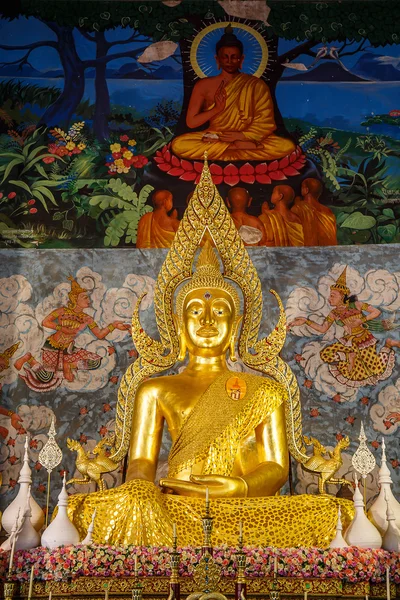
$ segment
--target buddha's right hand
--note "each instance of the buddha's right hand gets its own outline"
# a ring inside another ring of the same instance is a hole
[[[200,476],[191,476],[191,481],[187,481],[171,478],[160,479],[160,485],[165,489],[169,489],[179,495],[204,498],[206,494],[206,489],[209,489],[210,498],[237,497],[247,497],[248,487],[245,480],[240,477],[231,477],[215,475],[202,475]]]
[[[225,87],[225,83],[223,80],[217,89],[214,98],[215,107],[217,114],[221,112],[225,109],[227,96],[226,95]]]

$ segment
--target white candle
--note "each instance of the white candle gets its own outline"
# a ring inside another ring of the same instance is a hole
[[[241,540],[243,536],[243,525],[241,520],[239,523],[239,536]]]
[[[308,596],[308,592],[306,590],[304,593],[304,600],[307,600]]]
[[[28,598],[28,600],[30,600],[32,596],[33,587],[34,569],[34,565],[32,565],[31,570],[29,585]]]
[[[369,600],[369,597],[366,593],[365,600]]]
[[[177,538],[177,534],[176,523],[173,523],[173,537],[174,539]]]
[[[48,600],[52,600],[52,592],[50,589]]]
[[[391,600],[390,587],[390,576],[389,578],[390,571],[390,567],[386,567],[386,584],[387,600]]]
[[[209,489],[210,488],[206,487],[206,503],[210,502],[209,501]]]
[[[278,570],[278,559],[276,555],[275,554],[274,561],[274,574],[277,574]]]
[[[109,592],[108,583],[107,586],[105,589],[105,600],[108,600],[109,596]]]

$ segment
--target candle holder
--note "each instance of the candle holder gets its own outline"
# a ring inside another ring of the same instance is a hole
[[[242,534],[239,534],[238,549],[236,553],[237,575],[235,586],[235,600],[246,600],[247,588],[247,584],[245,576],[246,559],[246,555],[243,551],[243,538]]]
[[[213,551],[211,543],[211,536],[213,524],[213,518],[210,514],[209,505],[209,501],[206,499],[206,509],[205,514],[202,519],[204,538],[203,545],[201,551],[201,556],[198,566],[194,569],[193,578],[197,589],[200,590],[193,593],[188,596],[187,600],[204,600],[212,598],[216,592],[219,600],[227,600],[225,596],[217,592],[218,585],[221,577],[221,569],[215,562],[212,555]]]
[[[177,538],[175,535],[173,538],[173,550],[170,556],[171,573],[169,583],[170,592],[168,600],[180,600],[180,592],[179,571],[180,555],[177,550]]]
[[[132,592],[132,600],[142,600],[143,586],[140,584],[139,579],[137,574],[135,574],[134,582]]]
[[[11,600],[15,597],[17,589],[17,582],[6,580],[4,584],[4,600]]]

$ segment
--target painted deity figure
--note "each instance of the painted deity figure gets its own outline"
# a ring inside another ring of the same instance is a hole
[[[209,159],[224,161],[247,160],[261,161],[278,159],[291,153],[295,148],[294,143],[288,139],[278,136],[274,133],[276,129],[273,101],[267,84],[259,78],[240,72],[244,60],[243,45],[229,25],[216,45],[216,61],[221,73],[213,77],[207,77],[198,81],[193,89],[188,108],[186,120],[187,126],[193,130],[208,124],[207,129],[178,136],[172,142],[172,152],[183,159],[201,159],[206,150]]]
[[[56,309],[46,316],[41,325],[54,331],[46,340],[42,350],[41,362],[35,359],[29,351],[15,362],[15,369],[20,370],[24,367],[24,374],[19,375],[32,390],[42,392],[54,389],[60,385],[64,379],[70,382],[74,381],[76,370],[91,370],[96,369],[100,366],[102,358],[97,354],[76,346],[75,343],[77,336],[87,328],[99,339],[105,339],[114,329],[127,330],[131,327],[120,321],[116,321],[103,328],[99,327],[92,317],[84,311],[90,307],[90,299],[88,291],[71,278],[71,290],[68,295],[69,300],[67,305]]]
[[[324,334],[335,323],[343,327],[345,332],[342,338],[332,344],[327,345],[320,353],[322,361],[328,363],[330,372],[341,383],[351,387],[360,387],[366,385],[374,385],[380,381],[387,379],[392,373],[395,362],[393,347],[400,347],[400,341],[387,338],[384,345],[378,352],[377,347],[378,339],[373,335],[372,330],[385,330],[384,323],[376,320],[382,314],[379,309],[363,302],[358,301],[355,296],[351,296],[346,281],[346,274],[347,266],[334,284],[330,287],[329,303],[332,309],[322,324],[304,317],[297,317],[289,324],[289,328],[306,324],[316,332]]]
[[[154,303],[160,341],[150,338],[139,321],[140,301],[136,306],[132,321],[132,336],[140,358],[128,369],[121,382],[116,413],[115,445],[110,458],[117,463],[128,454],[126,482],[116,488],[89,494],[77,494],[69,497],[69,516],[84,536],[94,509],[96,513],[95,542],[162,546],[171,543],[172,523],[178,523],[180,545],[198,543],[205,496],[208,487],[214,519],[214,538],[220,543],[234,543],[237,537],[237,521],[244,515],[252,515],[246,524],[249,543],[260,543],[267,528],[266,522],[285,523],[283,536],[287,536],[287,521],[296,509],[306,516],[290,537],[279,538],[282,545],[307,544],[318,539],[310,535],[310,520],[315,520],[314,508],[321,505],[312,499],[293,501],[297,508],[288,507],[288,498],[275,498],[288,477],[289,451],[305,464],[308,460],[301,432],[301,408],[297,382],[279,355],[286,333],[284,310],[279,299],[280,320],[268,338],[257,340],[262,314],[261,284],[227,208],[212,182],[211,174],[205,164],[199,185],[193,194],[157,280]],[[165,424],[173,443],[168,458],[168,475],[155,484]],[[235,361],[237,352],[244,364],[266,375],[230,370],[228,360]],[[217,254],[207,239],[201,250],[194,270],[195,255],[207,233],[212,238],[224,267],[223,276]],[[324,511],[332,512],[327,522],[334,523],[337,512],[336,502],[323,498]],[[182,360],[184,365],[177,375],[162,374]],[[211,214],[218,214],[218,219],[210,219]]]

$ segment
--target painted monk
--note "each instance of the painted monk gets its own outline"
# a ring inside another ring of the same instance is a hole
[[[315,210],[302,196],[296,196],[294,205],[291,210],[300,220],[303,228],[304,236],[304,246],[318,246],[318,239],[315,220]]]
[[[189,104],[186,120],[187,126],[192,129],[201,127],[209,122],[209,127],[205,131],[183,134],[172,141],[172,150],[177,156],[188,159],[202,159],[205,150],[210,160],[232,161],[237,160],[252,160],[261,161],[277,159],[286,156],[295,149],[294,142],[274,134],[276,128],[273,103],[267,84],[257,77],[240,72],[244,58],[242,42],[234,34],[230,24],[216,46],[216,59],[218,67],[222,71],[219,75],[199,80],[194,87]]]
[[[247,209],[251,206],[252,199],[246,189],[239,187],[235,187],[230,190],[226,199],[227,206],[230,208],[232,218],[245,245],[248,246],[264,246],[266,241],[266,233],[263,224],[259,218],[248,214]]]
[[[272,193],[271,201],[274,206],[274,210],[269,210],[268,202],[264,202],[262,206],[262,213],[259,218],[264,224],[267,238],[266,243],[267,246],[304,246],[304,236],[303,227],[300,218],[291,211],[290,207],[294,200],[295,194],[293,188],[287,185],[280,185],[275,187]]]
[[[301,191],[304,201],[311,206],[314,210],[317,241],[317,245],[324,246],[337,245],[337,228],[335,216],[331,209],[321,204],[319,200],[323,190],[323,186],[322,182],[314,178],[309,178],[302,181]]]
[[[158,190],[152,194],[152,201],[154,206],[154,210],[142,216],[139,221],[138,226],[136,248],[170,248],[179,224],[176,211],[173,211],[173,194],[167,190]]]

